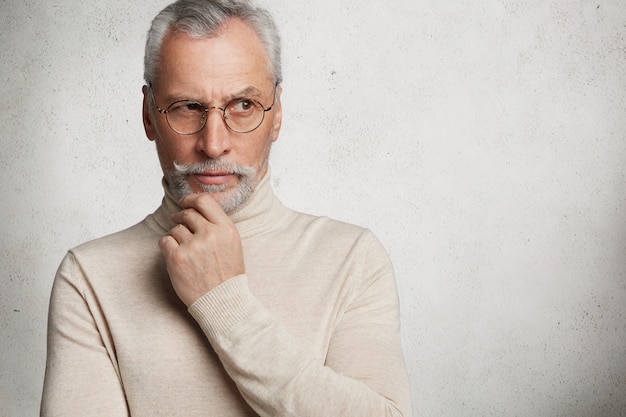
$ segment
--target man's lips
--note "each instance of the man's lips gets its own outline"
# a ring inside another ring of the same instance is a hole
[[[208,185],[221,185],[227,183],[236,175],[230,172],[224,172],[220,171],[218,172],[206,172],[192,175],[197,181],[203,184]]]

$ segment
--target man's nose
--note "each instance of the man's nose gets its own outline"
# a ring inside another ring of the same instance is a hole
[[[223,116],[223,110],[216,107],[212,107],[207,112],[205,116],[207,119],[204,128],[198,132],[197,146],[198,150],[206,154],[209,158],[216,159],[225,154],[229,153],[231,148],[231,137],[232,133],[225,123]]]

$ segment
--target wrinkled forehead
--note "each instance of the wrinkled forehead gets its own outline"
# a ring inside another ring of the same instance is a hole
[[[216,30],[209,35],[191,34],[181,30],[173,29],[168,32],[164,38],[159,53],[160,64],[156,74],[158,78],[176,73],[192,72],[198,76],[219,77],[230,74],[235,75],[253,75],[271,79],[271,71],[268,56],[263,44],[257,34],[249,25],[238,19],[234,18],[226,21]]]

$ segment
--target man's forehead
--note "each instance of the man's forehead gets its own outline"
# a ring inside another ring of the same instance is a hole
[[[248,71],[257,72],[262,69],[269,71],[269,61],[264,46],[256,34],[247,24],[241,22],[227,27],[216,36],[204,37],[196,37],[180,32],[170,32],[164,38],[159,52],[160,70],[175,70],[184,71],[186,67],[191,67],[195,70],[205,72],[214,71],[218,73],[233,71]]]
[[[257,32],[247,23],[238,18],[230,18],[223,23],[216,29],[209,33],[196,33],[188,31],[182,28],[172,28],[164,35],[161,47],[161,55],[163,52],[163,45],[171,42],[179,44],[182,43],[192,43],[204,45],[208,48],[213,47],[221,40],[228,39],[239,40],[239,46],[234,42],[230,44],[231,49],[237,46],[244,48],[251,49],[258,52],[259,54],[266,55],[264,46]]]

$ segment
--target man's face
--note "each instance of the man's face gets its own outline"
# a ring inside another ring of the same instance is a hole
[[[228,22],[218,37],[206,39],[195,39],[181,33],[169,33],[165,38],[161,48],[159,73],[156,79],[152,80],[155,105],[164,110],[173,102],[186,99],[197,101],[208,107],[223,107],[234,98],[244,97],[256,100],[266,108],[275,103],[258,128],[248,133],[237,133],[230,130],[224,122],[222,110],[213,109],[208,112],[205,128],[191,135],[182,135],[175,132],[168,126],[165,115],[161,114],[154,108],[150,91],[144,87],[143,121],[148,138],[155,141],[162,169],[171,191],[177,199],[190,192],[210,192],[226,212],[231,212],[247,199],[262,177],[266,174],[271,144],[278,138],[282,117],[279,88],[274,101],[274,87],[263,47],[256,34],[245,24],[235,19]]]

